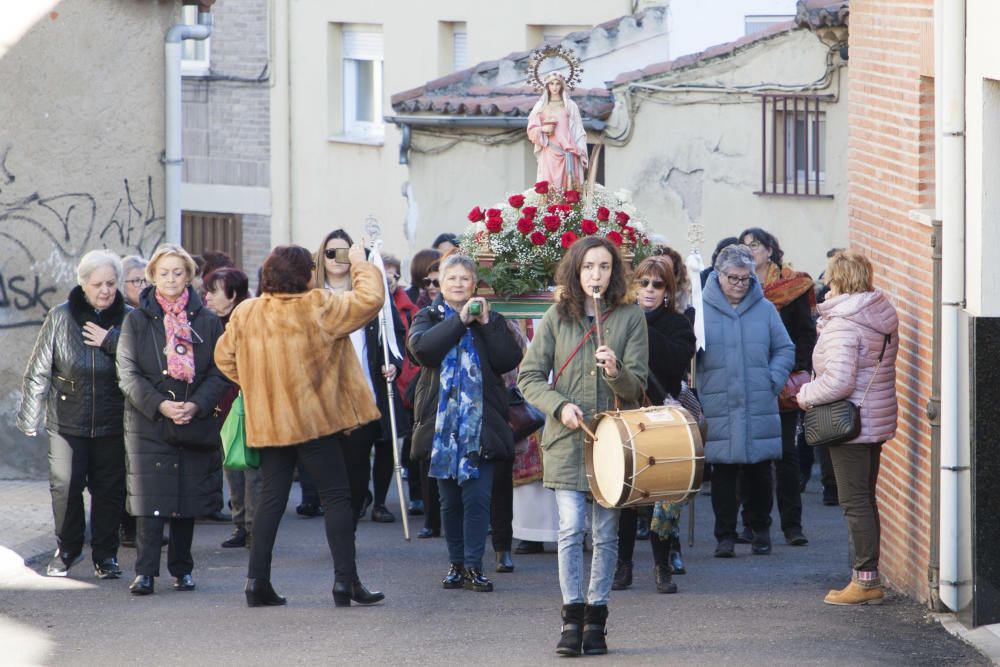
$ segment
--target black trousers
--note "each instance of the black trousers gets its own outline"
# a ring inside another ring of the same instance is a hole
[[[192,552],[193,535],[195,522],[195,518],[172,518],[137,516],[136,520],[137,532],[136,536],[137,554],[135,569],[137,575],[150,576],[159,576],[164,525],[168,522],[170,527],[167,560],[168,572],[174,577],[180,577],[192,573],[194,565]]]
[[[374,457],[372,467],[372,481],[374,492],[374,506],[384,506],[393,475],[394,469],[394,460],[392,449],[396,444],[392,442],[391,435],[374,440]]]
[[[379,422],[372,422],[354,430],[350,434],[342,435],[341,439],[350,493],[350,501],[356,518],[359,514],[369,491],[369,481],[371,474],[371,452],[374,439],[379,432]],[[390,478],[392,470],[390,461]]]
[[[351,495],[344,455],[345,437],[339,433],[321,437],[299,445],[261,448],[260,472],[261,486],[254,523],[254,531],[247,577],[270,580],[273,548],[279,525],[287,504],[295,466],[299,460],[313,481],[325,511],[324,517],[327,542],[333,559],[336,582],[351,583],[356,576],[354,530],[354,513],[351,506]]]
[[[735,540],[736,534],[737,515],[741,498],[746,509],[744,520],[755,532],[767,531],[773,500],[771,469],[772,461],[764,461],[753,464],[725,464],[713,463],[712,496],[712,504],[715,517],[715,526],[714,533],[717,540],[730,539]]]
[[[786,533],[793,529],[801,529],[802,508],[800,486],[800,468],[796,437],[801,411],[780,412],[782,435],[782,458],[773,462],[775,477],[774,492],[777,499],[782,531]],[[742,516],[744,525],[752,525],[749,520],[749,513],[745,508]],[[767,526],[771,526],[771,517],[768,513]]]
[[[429,477],[430,458],[428,457],[421,460],[419,465],[421,490],[424,503],[424,528],[440,533],[442,525],[441,508],[437,480]]]
[[[411,460],[410,453],[412,440],[411,436],[407,436],[403,442],[401,457],[401,463],[407,472],[407,476],[408,496],[410,501],[422,499],[422,493],[420,483],[420,475],[419,464]]]
[[[88,438],[49,432],[49,468],[50,490],[57,542],[60,552],[74,556],[83,550],[86,524],[83,495],[84,488],[88,488],[91,495],[91,547],[94,562],[116,556],[119,545],[118,528],[124,508],[126,485],[125,453],[123,435]]]
[[[496,552],[510,551],[512,547],[513,535],[512,527],[513,513],[513,479],[512,474],[513,460],[506,461],[494,461],[493,480],[491,502],[491,535],[493,547]]]

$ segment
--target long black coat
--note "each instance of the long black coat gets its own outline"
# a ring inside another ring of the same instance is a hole
[[[661,306],[655,310],[645,314],[648,330],[649,358],[649,378],[647,393],[653,404],[662,405],[667,393],[676,398],[681,390],[681,381],[690,367],[690,363],[696,348],[696,338],[691,324],[686,316],[675,311],[670,307]]]
[[[810,371],[812,367],[812,356],[817,340],[817,333],[815,322],[812,317],[812,309],[810,301],[810,295],[807,291],[778,310],[778,312],[795,347],[795,364],[792,371]]]
[[[16,421],[18,428],[27,433],[36,433],[40,425],[43,407],[47,414],[47,430],[67,435],[92,438],[121,435],[122,431],[123,405],[124,399],[117,383],[115,357],[122,323],[130,308],[119,291],[112,305],[103,311],[97,312],[87,302],[81,287],[77,286],[70,293],[68,300],[48,313],[40,331],[27,366],[23,385],[22,400]],[[93,322],[109,331],[100,348],[88,346],[83,339],[83,324]]]
[[[223,330],[220,319],[205,307],[195,291],[189,287],[187,317],[194,331],[195,380],[191,384],[168,377],[164,370],[168,366],[164,349],[166,344],[162,309],[155,299],[153,285],[140,294],[140,307],[129,314],[123,325],[118,347],[117,362],[120,387],[125,396],[125,428],[128,496],[127,509],[132,515],[171,518],[192,518],[212,513],[222,508],[221,449],[205,450],[182,448],[169,445],[163,439],[163,418],[158,407],[165,400],[188,400],[199,405],[198,417],[211,415],[231,384],[214,365],[214,347]]]
[[[386,365],[383,345],[379,333],[379,319],[375,318],[365,326],[365,334],[368,370],[375,390],[376,403],[381,415],[379,422],[381,431],[381,440],[391,440],[391,431],[387,384],[381,370],[382,365]],[[408,417],[402,406],[401,398],[394,385],[394,403],[398,437],[406,437],[411,431]],[[406,330],[394,304],[391,308],[392,318],[392,325],[395,331],[397,343],[401,353],[405,345]],[[397,375],[402,372],[403,360],[392,355],[389,362],[397,367]]]
[[[451,349],[459,343],[467,329],[458,316],[445,319],[443,301],[439,296],[432,305],[421,310],[414,319],[407,342],[407,349],[421,370],[416,387],[414,405],[414,421],[411,445],[411,458],[416,461],[429,457],[432,448],[440,386],[440,365]],[[509,393],[501,375],[515,369],[524,355],[520,346],[508,329],[503,316],[491,312],[487,326],[475,322],[468,327],[472,330],[474,343],[481,363],[484,402],[480,452],[484,460],[512,460],[514,456],[513,434],[508,423]]]

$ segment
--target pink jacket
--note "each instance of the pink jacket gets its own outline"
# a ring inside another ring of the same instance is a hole
[[[895,383],[895,365],[898,347],[898,318],[895,308],[880,291],[833,296],[818,306],[820,318],[817,326],[819,337],[813,353],[813,362],[816,378],[801,387],[798,395],[799,405],[814,406],[847,398],[859,406],[876,366],[886,333],[891,335],[882,363],[861,408],[861,434],[853,443],[874,443],[886,441],[894,437],[897,424],[897,401]]]

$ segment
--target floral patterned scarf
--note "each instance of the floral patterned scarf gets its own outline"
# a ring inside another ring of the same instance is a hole
[[[479,459],[483,413],[483,387],[479,355],[475,348],[471,329],[467,329],[459,343],[448,352],[440,367],[439,397],[429,472],[429,476],[440,479],[455,478],[460,485],[469,480],[479,478]],[[456,312],[444,303],[445,318],[458,316]]]
[[[170,377],[190,383],[194,382],[195,372],[195,366],[193,350],[192,329],[187,318],[186,307],[189,301],[189,293],[186,289],[181,296],[173,302],[169,301],[154,289],[155,298],[163,310],[166,345],[165,350],[167,361],[167,372]]]

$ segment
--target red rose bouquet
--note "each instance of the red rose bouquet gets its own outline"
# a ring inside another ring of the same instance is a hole
[[[650,249],[643,217],[631,202],[631,194],[624,190],[612,192],[598,185],[589,200],[580,192],[572,190],[558,192],[546,182],[539,182],[524,192],[509,195],[504,202],[484,211],[478,205],[468,215],[470,222],[460,240],[462,251],[480,260],[480,276],[498,295],[514,295],[545,290],[552,284],[556,265],[568,248],[579,238],[596,235],[607,238],[625,255],[631,255],[637,262],[649,254]]]

